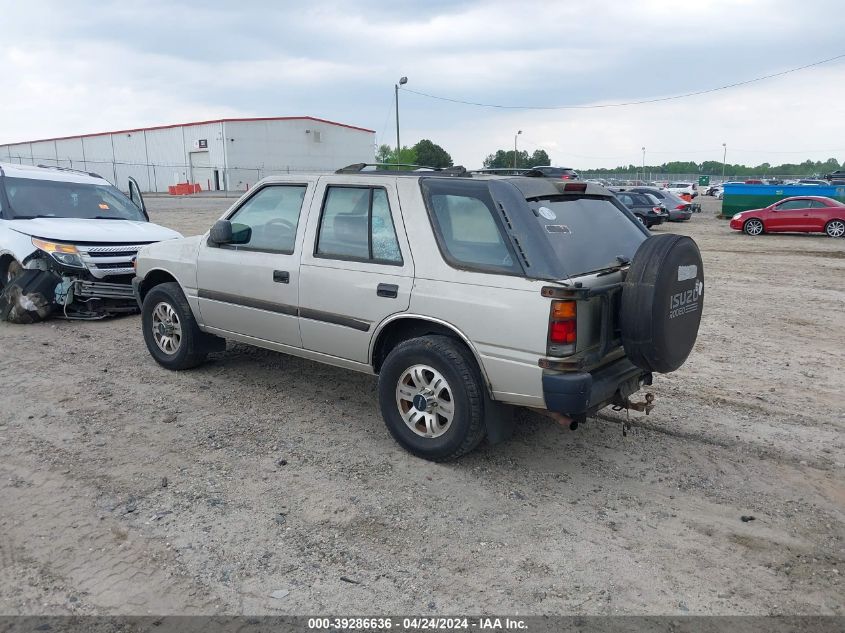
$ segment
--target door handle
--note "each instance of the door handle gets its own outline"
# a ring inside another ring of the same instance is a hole
[[[288,271],[273,270],[273,281],[277,283],[283,283],[287,284],[290,280],[290,275]]]
[[[377,285],[377,295],[380,297],[393,298],[397,298],[399,289],[398,285],[394,284],[382,284]]]

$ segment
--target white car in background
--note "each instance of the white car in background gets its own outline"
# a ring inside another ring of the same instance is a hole
[[[110,315],[137,311],[131,281],[134,276],[134,260],[138,250],[148,244],[182,237],[179,233],[149,222],[139,187],[131,178],[128,197],[99,175],[56,167],[0,164],[0,319],[18,323],[31,323],[44,319],[54,312],[61,312],[66,318],[95,319]]]
[[[685,195],[689,195],[694,198],[698,196],[697,186],[695,183],[681,182],[672,182],[665,189],[678,196]]]

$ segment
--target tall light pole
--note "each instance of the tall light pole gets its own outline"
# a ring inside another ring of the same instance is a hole
[[[642,180],[645,181],[645,153],[646,149],[643,145],[642,150]]]
[[[723,184],[725,180],[726,153],[726,143],[722,143],[723,149],[723,160],[722,179]]]
[[[395,86],[395,96],[396,118],[396,144],[397,148],[396,153],[396,161],[398,164],[401,150],[400,139],[399,108],[398,93],[400,85],[405,85],[408,81],[407,77],[402,76]]]
[[[513,169],[516,170],[517,168],[517,143],[518,135],[522,135],[522,130],[518,130],[514,137],[514,152]]]

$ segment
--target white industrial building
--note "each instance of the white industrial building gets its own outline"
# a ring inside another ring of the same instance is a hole
[[[202,190],[245,190],[266,175],[282,172],[331,171],[352,163],[373,162],[375,134],[372,130],[311,117],[271,117],[226,119],[107,132],[0,145],[0,162],[53,165],[97,173],[124,190],[129,176],[136,178],[143,191],[167,192],[169,186],[186,182],[199,184]]]

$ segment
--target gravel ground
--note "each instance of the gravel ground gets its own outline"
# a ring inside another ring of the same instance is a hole
[[[0,614],[303,614],[307,613],[734,614],[843,614],[845,559],[845,395],[845,241],[818,236],[742,236],[713,216],[719,203],[705,198],[704,211],[689,222],[657,228],[692,235],[702,247],[706,268],[705,311],[696,350],[681,371],[655,379],[656,407],[649,417],[632,412],[633,429],[624,437],[620,423],[625,416],[605,410],[574,433],[528,411],[521,411],[515,437],[504,445],[483,448],[455,463],[431,464],[408,455],[392,441],[378,414],[374,378],[234,343],[197,370],[173,374],[157,366],[144,348],[137,316],[94,322],[53,321],[33,326],[0,326]],[[150,198],[153,220],[188,234],[202,233],[232,200]]]

